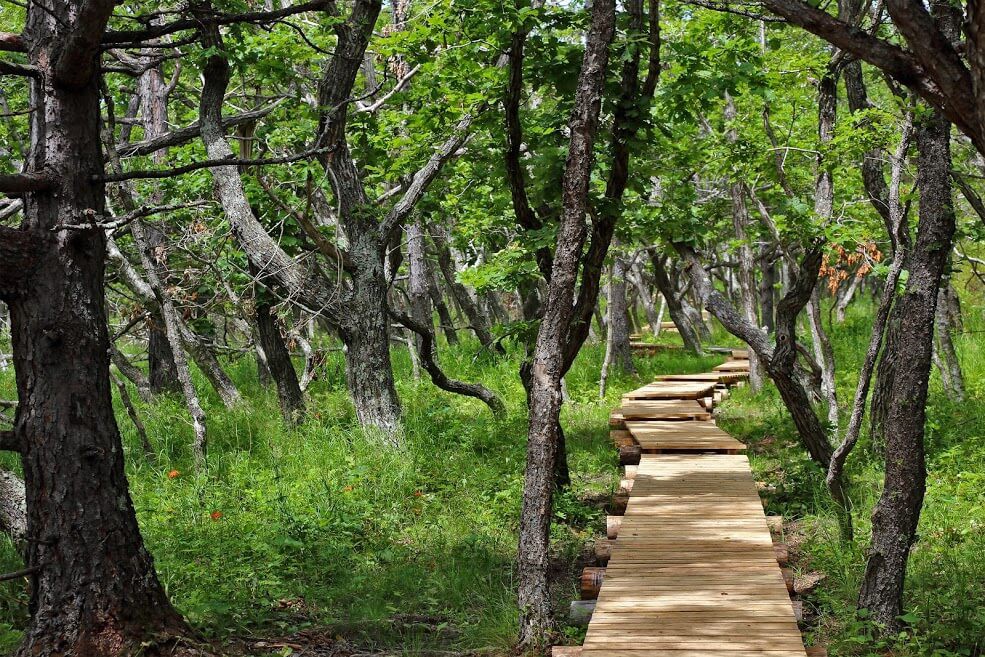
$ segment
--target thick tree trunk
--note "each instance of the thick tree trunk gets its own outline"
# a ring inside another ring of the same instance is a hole
[[[595,0],[570,125],[570,142],[562,189],[562,211],[548,292],[531,367],[530,415],[518,551],[518,600],[520,612],[519,648],[523,651],[545,646],[551,627],[550,594],[548,588],[548,566],[550,527],[553,510],[553,484],[561,403],[561,383],[565,366],[564,352],[574,311],[575,291],[582,249],[586,236],[585,215],[602,94],[609,57],[609,47],[615,32],[615,0]]]
[[[350,251],[352,259],[362,263],[353,277],[353,295],[348,305],[349,317],[340,329],[340,335],[346,347],[346,378],[348,390],[353,402],[358,420],[363,427],[372,427],[378,429],[384,442],[395,445],[401,443],[401,405],[396,390],[390,352],[390,330],[386,296],[388,287],[384,274],[383,258],[378,246],[367,236],[353,236]]]
[[[951,195],[950,126],[938,111],[919,128],[917,135],[918,157],[917,184],[920,190],[919,209],[920,218],[916,241],[908,263],[909,274],[905,291],[894,312],[900,330],[889,357],[896,362],[885,429],[886,443],[886,467],[883,493],[872,515],[872,541],[858,605],[869,610],[874,620],[884,625],[888,634],[893,635],[902,628],[903,594],[907,560],[915,538],[925,490],[926,472],[924,449],[924,428],[938,292],[955,233],[955,217]]]
[[[109,382],[109,342],[104,301],[105,235],[99,228],[77,230],[58,228],[61,224],[104,213],[105,189],[92,181],[104,175],[100,146],[99,39],[115,3],[55,1],[29,5],[25,36],[31,61],[43,74],[31,83],[32,137],[30,172],[46,172],[53,182],[52,189],[25,194],[23,234],[28,235],[39,266],[19,273],[19,282],[9,299],[19,404],[14,433],[21,452],[27,501],[27,567],[37,569],[32,575],[31,619],[18,654],[23,656],[76,655],[122,656],[142,652],[141,643],[147,639],[155,650],[164,636],[189,633],[155,576],[152,559],[143,545],[124,471],[122,442],[113,412]],[[9,293],[6,280],[0,284],[0,296]]]
[[[305,413],[304,398],[290,353],[281,334],[277,320],[272,307],[268,300],[261,298],[256,303],[256,317],[257,337],[265,357],[265,364],[276,386],[282,417],[286,425],[295,426],[303,421]]]
[[[163,318],[151,316],[147,321],[148,339],[148,378],[151,391],[155,394],[163,394],[180,392],[181,387],[174,359],[174,355],[165,333]]]

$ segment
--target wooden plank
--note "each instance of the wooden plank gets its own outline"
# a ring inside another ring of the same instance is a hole
[[[717,427],[714,423],[705,421],[626,421],[625,425],[635,440],[645,450],[744,450],[745,445]]]
[[[647,399],[701,399],[714,389],[715,382],[687,381],[656,381],[623,395],[623,400]]]
[[[710,420],[712,415],[693,400],[634,400],[625,402],[613,415],[620,415],[622,420],[644,420],[648,419],[657,420]]]
[[[746,456],[739,455],[707,454],[641,455],[625,515],[621,519],[580,657],[807,657],[794,613],[776,557],[772,538]],[[644,449],[659,432],[642,425],[657,423],[629,420],[626,426]],[[725,441],[712,423],[665,421],[664,425],[689,425],[694,435]],[[675,426],[663,429],[669,437],[683,435]]]

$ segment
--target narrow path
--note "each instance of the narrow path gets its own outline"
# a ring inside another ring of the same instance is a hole
[[[748,376],[747,353],[735,350],[729,361],[707,374],[666,376],[623,396],[622,406],[611,414],[610,426],[627,474],[615,499],[617,516],[609,516],[607,527],[609,542],[598,551],[605,568],[587,568],[581,580],[584,601],[573,603],[573,610],[591,615],[583,647],[554,647],[554,657],[692,657],[726,655],[733,657],[800,657],[824,655],[823,649],[805,650],[798,622],[797,603],[791,603],[792,574],[780,568],[786,557],[785,547],[775,545],[743,444],[717,427],[712,417],[713,408],[728,396],[729,386],[741,385]]]

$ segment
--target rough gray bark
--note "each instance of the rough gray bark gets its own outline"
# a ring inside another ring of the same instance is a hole
[[[745,320],[755,326],[759,325],[756,303],[757,291],[755,280],[753,255],[748,232],[750,222],[746,198],[745,183],[741,180],[735,179],[730,182],[729,189],[731,198],[733,231],[739,244],[737,256],[738,264],[737,277],[739,305]],[[737,118],[735,102],[727,92],[724,117],[728,127],[726,136],[730,143],[738,143],[738,131],[733,125]],[[750,350],[750,365],[749,382],[754,391],[762,390],[763,380],[762,366],[755,351]]]
[[[24,222],[20,229],[0,231],[0,244],[23,236],[24,269],[9,278],[3,271],[0,296],[9,304],[19,405],[13,433],[21,454],[27,502],[27,534],[38,539],[27,542],[26,565],[31,568],[32,616],[17,654],[24,656],[82,655],[121,656],[137,653],[146,639],[159,646],[173,636],[191,634],[169,601],[154,572],[152,558],[143,546],[124,471],[123,448],[113,412],[109,382],[109,344],[104,299],[105,235],[98,227],[77,230],[58,227],[67,219],[105,214],[105,188],[96,181],[104,175],[100,139],[99,41],[115,4],[107,0],[31,2],[24,33],[29,61],[43,73],[31,81],[32,145],[27,170],[51,182],[24,195]]]
[[[837,395],[835,380],[835,362],[833,349],[822,322],[821,311],[820,288],[816,285],[807,304],[807,317],[811,332],[815,360],[821,368],[821,391],[827,406],[827,419],[832,435],[837,435],[839,422]],[[818,129],[819,143],[823,145],[830,143],[834,137],[834,132],[837,107],[837,94],[839,71],[833,61],[820,80],[818,91]],[[829,222],[833,215],[834,193],[834,183],[830,164],[821,153],[817,161],[817,172],[815,188],[815,213],[823,223]]]
[[[860,372],[847,429],[843,441],[834,451],[827,471],[826,482],[830,489],[842,481],[844,469],[849,455],[858,441],[873,372],[886,329],[893,304],[896,299],[898,282],[906,260],[909,241],[909,231],[906,212],[900,199],[900,187],[906,154],[909,147],[912,126],[908,119],[902,131],[900,143],[894,160],[891,184],[887,191],[886,206],[889,213],[891,230],[888,236],[893,246],[894,258],[887,277],[873,321],[868,347]],[[851,539],[853,532],[849,507],[842,523],[842,531],[845,538]]]
[[[848,307],[854,298],[856,293],[865,277],[857,274],[852,276],[848,286],[844,290],[836,299],[835,310],[835,317],[837,322],[842,323],[845,321],[846,313]]]
[[[665,301],[667,310],[679,333],[686,348],[699,355],[703,355],[703,351],[699,337],[690,318],[684,309],[679,296],[670,279],[665,268],[663,256],[651,251],[651,264],[653,268],[654,278],[656,284]]]
[[[418,217],[414,222],[408,223],[405,229],[407,245],[408,275],[407,287],[410,315],[417,325],[433,325],[432,309],[428,283],[427,264],[424,243],[424,233],[422,221]],[[419,353],[422,339],[419,335],[415,335],[415,343]]]
[[[874,620],[884,625],[888,633],[893,634],[902,629],[903,595],[907,560],[915,538],[926,485],[926,468],[924,450],[924,428],[938,291],[951,249],[956,223],[951,194],[950,126],[938,111],[917,130],[918,162],[917,184],[920,190],[919,211],[920,218],[916,241],[907,264],[909,271],[905,292],[894,310],[900,329],[892,357],[897,360],[897,370],[892,382],[890,411],[886,420],[886,466],[883,492],[872,516],[872,540],[858,605],[869,610]]]
[[[585,223],[589,184],[594,162],[593,152],[609,55],[609,47],[615,32],[615,0],[595,0],[569,128],[571,135],[562,186],[562,209],[553,261],[552,273],[532,361],[526,469],[520,523],[518,557],[518,600],[520,612],[519,646],[522,651],[544,647],[551,627],[550,594],[548,588],[548,563],[555,463],[557,453],[559,418],[562,400],[561,383],[565,367],[564,353],[574,312],[575,292],[583,246],[587,233]]]
[[[19,548],[23,549],[27,528],[26,496],[24,482],[14,473],[0,469],[0,533],[6,534]]]
[[[963,402],[966,397],[963,373],[952,338],[953,327],[950,318],[947,293],[946,288],[941,288],[938,293],[937,309],[935,315],[935,320],[940,370],[947,391],[954,401]]]
[[[608,315],[607,343],[611,345],[611,362],[617,365],[623,373],[630,374],[636,373],[636,369],[632,359],[632,351],[630,347],[630,338],[629,315],[627,304],[627,282],[628,264],[624,257],[617,255],[614,259],[611,270],[607,311]]]
[[[659,332],[662,312],[658,312],[653,297],[652,292],[648,286],[641,267],[637,259],[634,258],[631,265],[626,274],[627,278],[635,288],[638,296],[643,307],[652,334],[657,335]]]

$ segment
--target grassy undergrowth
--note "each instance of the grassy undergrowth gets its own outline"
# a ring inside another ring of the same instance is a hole
[[[405,350],[393,351],[405,417],[405,447],[387,450],[357,428],[345,390],[341,356],[335,352],[309,394],[309,420],[298,430],[286,430],[280,422],[274,393],[257,385],[252,361],[228,364],[247,401],[226,411],[202,379],[198,381],[210,420],[210,453],[205,471],[195,474],[189,447],[193,435],[180,399],[137,406],[159,456],[153,463],[142,456],[130,420],[117,409],[127,449],[128,472],[142,530],[162,578],[179,609],[206,634],[220,639],[285,635],[308,628],[352,640],[364,648],[510,651],[516,631],[514,564],[526,425],[523,392],[517,377],[518,352],[497,359],[470,343],[442,349],[442,364],[456,377],[484,382],[504,396],[509,412],[495,419],[481,403],[447,394],[413,378]],[[928,422],[929,491],[908,578],[907,608],[914,630],[891,642],[872,640],[870,627],[853,612],[869,530],[868,517],[882,485],[879,452],[864,439],[849,462],[858,539],[841,545],[821,474],[798,446],[792,424],[772,387],[755,396],[745,388],[726,402],[721,424],[752,445],[756,476],[775,485],[769,511],[800,521],[804,539],[800,569],[824,572],[826,578],[807,604],[820,615],[811,639],[829,646],[829,655],[943,657],[980,654],[985,628],[985,383],[985,349],[974,332],[982,329],[980,308],[967,310],[967,334],[957,340],[971,398],[962,405],[949,400],[934,374]],[[660,373],[704,371],[721,360],[670,351],[640,360],[638,377],[613,375],[606,400],[597,399],[602,346],[588,345],[566,380],[571,401],[563,411],[574,485],[557,499],[553,559],[558,617],[575,596],[579,558],[604,528],[604,507],[620,476],[608,436],[607,415],[624,391]],[[844,405],[851,399],[868,331],[867,307],[861,306],[833,334],[839,365],[839,395]],[[15,646],[27,617],[24,582],[0,583],[0,653]],[[14,548],[0,540],[0,572],[21,567]],[[0,399],[13,397],[12,372],[0,373]],[[11,455],[0,455],[0,465],[17,469]],[[734,344],[719,333],[716,343]]]
[[[286,430],[280,421],[275,393],[258,385],[252,360],[230,363],[229,371],[247,399],[240,407],[226,411],[203,379],[197,380],[209,418],[209,456],[205,471],[195,474],[190,450],[192,430],[180,399],[167,399],[137,407],[159,458],[150,462],[142,455],[134,429],[121,406],[116,409],[126,448],[128,476],[141,527],[162,579],[178,608],[207,635],[221,638],[280,635],[315,626],[369,648],[436,648],[509,650],[516,632],[514,563],[526,435],[525,397],[518,378],[519,353],[496,359],[470,343],[441,350],[442,365],[457,377],[484,382],[504,396],[509,412],[495,419],[482,403],[444,393],[425,381],[414,381],[406,351],[393,351],[405,421],[404,448],[388,450],[358,429],[345,389],[341,355],[335,352],[308,396],[309,419],[299,430]],[[671,352],[640,362],[640,377],[613,376],[607,400],[599,401],[597,387],[602,347],[588,346],[566,380],[571,401],[563,411],[574,486],[558,498],[554,556],[559,609],[575,596],[575,561],[604,528],[604,507],[618,482],[616,455],[608,440],[607,414],[621,392],[660,371],[700,371],[720,361]],[[12,649],[27,618],[25,583],[0,583],[0,651]],[[0,570],[20,568],[15,550],[0,538]],[[0,398],[14,397],[12,372],[0,374]],[[1,457],[3,466],[18,469],[9,454]]]
[[[730,399],[719,424],[753,446],[752,463],[758,478],[775,485],[767,511],[800,521],[803,559],[798,567],[802,572],[819,571],[827,576],[815,592],[807,598],[808,611],[820,616],[810,639],[828,647],[829,656],[893,655],[900,657],[931,657],[980,656],[985,648],[985,404],[985,346],[979,336],[985,326],[981,307],[965,308],[965,332],[955,338],[966,381],[968,400],[957,404],[944,390],[936,369],[931,378],[926,437],[928,484],[917,540],[910,557],[906,583],[905,617],[912,627],[898,637],[876,640],[871,622],[855,613],[855,603],[863,573],[871,529],[870,514],[882,490],[882,454],[869,438],[866,426],[848,464],[856,539],[847,545],[839,540],[834,507],[825,493],[822,471],[811,464],[797,441],[793,424],[771,385],[755,396],[746,387]],[[837,380],[842,430],[845,426],[870,330],[870,308],[859,304],[831,334],[838,364]]]

